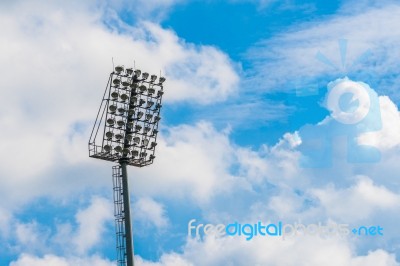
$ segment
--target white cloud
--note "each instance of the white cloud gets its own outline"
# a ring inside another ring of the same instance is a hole
[[[73,240],[74,243],[79,254],[83,254],[89,250],[96,245],[100,243],[101,237],[105,230],[105,224],[113,219],[112,210],[112,206],[110,202],[106,199],[102,198],[93,198],[90,206],[87,208],[78,212],[76,215],[76,219],[78,223],[78,228]]]
[[[395,211],[400,205],[400,196],[383,186],[376,186],[371,179],[367,177],[360,177],[357,178],[357,182],[354,186],[344,189],[335,189],[333,184],[323,189],[315,189],[312,193],[320,200],[321,204],[329,216],[335,219],[341,219],[345,218],[348,223],[356,221],[365,221],[373,212],[386,210],[391,211]]]
[[[91,2],[79,3],[72,3],[45,1],[18,1],[3,4],[8,7],[0,10],[0,23],[5,26],[0,38],[0,60],[4,63],[0,68],[5,77],[1,90],[5,96],[0,98],[0,125],[3,130],[0,146],[1,174],[4,178],[0,180],[0,191],[6,200],[23,202],[33,197],[42,195],[65,196],[77,188],[74,184],[80,183],[80,189],[85,189],[93,184],[89,174],[84,179],[69,171],[68,180],[62,172],[85,168],[98,168],[97,173],[102,173],[103,169],[99,168],[93,160],[88,158],[86,148],[89,135],[111,67],[111,57],[117,63],[131,66],[136,59],[136,66],[147,71],[157,73],[161,70],[167,76],[165,101],[171,104],[180,101],[205,104],[225,99],[235,92],[239,78],[229,57],[214,47],[190,44],[181,39],[171,30],[164,29],[154,23],[144,22],[135,26],[130,26],[108,15],[103,6]],[[105,186],[105,181],[95,182],[95,186]],[[116,27],[115,23],[119,24],[123,29]]]
[[[165,255],[160,259],[160,263],[140,263],[139,265],[147,266],[172,265],[167,263],[167,258],[175,261],[179,261],[179,265],[235,265],[239,266],[244,265],[270,265],[274,266],[285,265],[314,266],[334,266],[338,265],[349,266],[359,266],[364,265],[373,266],[377,265],[388,266],[400,265],[396,262],[394,255],[379,249],[370,252],[366,255],[362,256],[358,256],[353,254],[351,246],[345,241],[337,239],[323,239],[316,237],[303,237],[296,239],[285,240],[259,237],[247,242],[243,239],[226,237],[218,239],[212,238],[208,238],[203,242],[198,242],[190,239],[182,255],[172,254]]]
[[[25,254],[21,254],[17,261],[10,262],[10,266],[28,266],[26,265],[33,266],[85,266],[89,265],[102,266],[110,266],[115,265],[115,263],[105,259],[99,257],[99,256],[95,255],[91,257],[83,258],[74,257],[68,258],[61,257],[49,254],[42,257],[37,257],[33,255]]]
[[[133,207],[134,215],[135,219],[143,222],[151,224],[155,226],[159,229],[164,229],[169,224],[168,218],[166,215],[165,207],[161,204],[157,202],[150,198],[141,198],[136,201]]]

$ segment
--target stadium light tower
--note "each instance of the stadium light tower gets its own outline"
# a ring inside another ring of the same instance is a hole
[[[130,212],[130,204],[127,171],[127,165],[142,167],[152,164],[155,158],[155,151],[160,115],[161,104],[163,93],[163,85],[165,78],[160,76],[157,81],[157,76],[142,72],[138,69],[126,68],[118,65],[110,75],[89,141],[89,156],[95,158],[119,163],[112,167],[113,181],[114,210],[116,231],[117,249],[117,260],[118,266],[134,266],[132,230]]]

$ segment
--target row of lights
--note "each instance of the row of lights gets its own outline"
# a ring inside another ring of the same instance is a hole
[[[149,76],[150,76],[150,83],[155,83],[156,79],[157,81],[157,76],[155,75],[151,75],[151,77],[148,72],[141,73],[141,70],[137,69],[138,70],[134,70],[131,68],[127,68],[124,74],[124,67],[122,66],[119,66],[115,67],[116,74],[121,77],[128,77],[132,76],[137,78],[135,79],[147,80]],[[159,80],[158,84],[162,85],[161,84],[166,81],[165,77],[160,77]],[[118,85],[116,83],[118,79],[117,79],[112,82],[116,85]],[[125,85],[127,86],[131,85],[129,84]],[[121,85],[125,86],[124,84]]]

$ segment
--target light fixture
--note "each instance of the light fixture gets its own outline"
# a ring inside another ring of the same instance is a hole
[[[147,147],[149,142],[149,140],[147,139],[143,139],[142,142],[142,146]]]
[[[160,119],[160,111],[163,92],[163,83],[165,78],[150,74],[134,68],[126,68],[119,64],[110,75],[100,108],[89,141],[89,156],[91,157],[118,163],[112,168],[114,189],[114,197],[117,237],[117,260],[127,266],[133,266],[133,249],[130,213],[130,205],[127,181],[127,165],[142,167],[152,164],[155,157],[155,148],[157,143],[158,123]]]
[[[127,75],[131,75],[133,73],[133,69],[131,68],[127,68],[126,71]]]
[[[159,84],[163,84],[161,83],[165,82],[166,78],[164,77],[160,77],[159,80]]]
[[[119,120],[118,122],[117,120],[117,124],[119,127],[123,127],[125,124],[125,122],[123,120]]]
[[[122,94],[120,97],[123,102],[124,102],[129,98],[127,94]]]
[[[145,85],[141,85],[139,88],[140,92],[143,93],[147,90],[145,89],[147,89]]]
[[[135,144],[139,144],[140,142],[140,138],[138,137],[137,137],[133,138],[134,145]]]
[[[114,85],[119,85],[120,83],[120,79],[114,79],[113,82]]]
[[[125,148],[122,150],[123,156],[126,156],[130,154],[130,150],[126,148]]]
[[[146,109],[147,107],[147,109],[152,107],[154,103],[153,101],[148,101],[147,104]]]
[[[119,133],[115,135],[116,140],[121,141],[119,140],[123,139],[124,136],[122,136],[124,135]]]
[[[118,74],[124,70],[124,67],[122,66],[117,66],[116,65],[115,70]]]
[[[159,131],[156,129],[155,128],[152,132],[151,136],[156,136]]]
[[[106,135],[107,139],[111,139],[113,137],[113,133],[111,131],[107,131],[109,132],[106,132]]]
[[[145,134],[147,134],[150,130],[152,128],[148,127],[144,127],[143,132]]]
[[[115,112],[117,108],[118,107],[114,105],[110,105],[109,108],[110,113],[115,113]]]
[[[115,121],[114,119],[110,118],[108,119],[107,120],[107,124],[111,125],[110,126],[114,125]]]
[[[136,125],[135,128],[136,133],[137,132],[141,130],[142,126],[140,125]]]
[[[121,107],[122,108],[118,108],[118,110],[119,114],[123,115],[125,113],[125,109]]]
[[[111,96],[113,99],[114,100],[118,99],[119,94],[117,93],[119,92],[113,91],[111,94]]]

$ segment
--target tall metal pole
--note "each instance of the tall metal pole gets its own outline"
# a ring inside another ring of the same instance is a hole
[[[132,230],[130,212],[130,201],[128,185],[127,164],[128,163],[124,160],[120,160],[120,162],[122,173],[122,182],[123,192],[124,212],[125,230],[126,250],[127,266],[134,266],[133,245]]]

